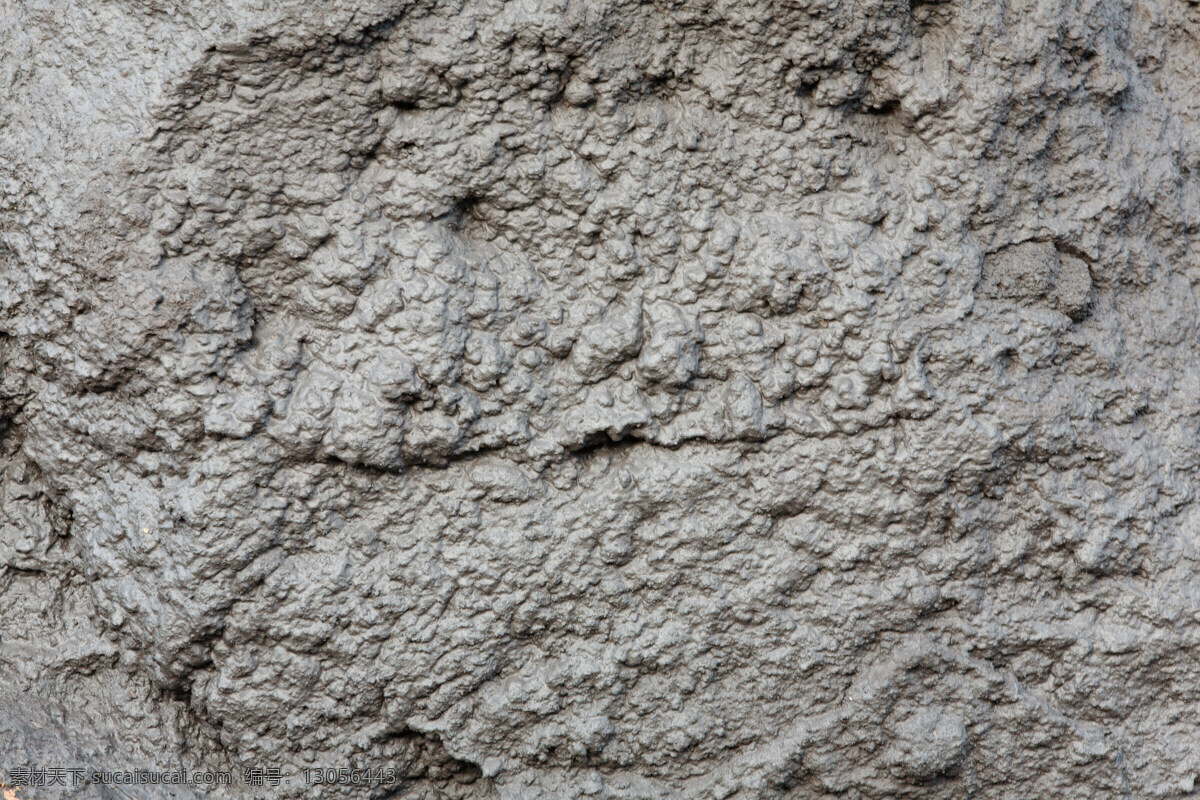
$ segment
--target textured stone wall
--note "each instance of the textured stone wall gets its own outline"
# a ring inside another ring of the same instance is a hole
[[[292,782],[246,791],[262,797],[565,798],[852,798],[1186,797],[1200,774],[1200,511],[1194,487],[1200,466],[1200,7],[1184,0],[513,0],[94,0],[0,0],[0,769],[27,763],[224,770],[277,765]],[[398,785],[317,787],[295,777],[313,766],[394,769]],[[138,787],[136,797],[241,795]]]

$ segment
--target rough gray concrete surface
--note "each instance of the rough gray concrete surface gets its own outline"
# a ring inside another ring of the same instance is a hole
[[[1185,0],[91,0],[0,0],[0,769],[32,764],[122,769],[279,767],[291,781],[265,787],[17,789],[17,796],[544,798],[1176,798],[1193,794],[1200,768],[1200,28],[1200,7]],[[394,770],[390,785],[316,785],[296,777],[313,766]]]

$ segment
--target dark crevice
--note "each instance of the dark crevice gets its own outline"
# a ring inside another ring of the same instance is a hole
[[[473,762],[458,758],[449,753],[439,734],[431,732],[427,734],[405,726],[390,736],[391,741],[403,743],[409,751],[407,760],[397,765],[403,780],[410,781],[424,780],[445,781],[451,780],[458,783],[472,783],[484,777],[481,766]]]
[[[661,100],[668,100],[679,93],[679,83],[674,74],[666,73],[667,74],[646,77],[643,88],[643,95]]]
[[[193,735],[184,737],[181,755],[192,759],[197,763],[210,763],[214,755],[227,766],[237,763],[236,753],[230,750],[221,740],[219,724],[215,724],[197,712],[193,701],[193,688],[190,682],[185,686],[179,686],[168,689],[158,689],[167,701],[176,704],[182,717],[186,720],[185,727],[190,727]]]
[[[458,234],[470,227],[471,223],[479,218],[478,207],[481,201],[480,197],[474,194],[468,194],[458,200],[447,216],[447,224]]]
[[[614,437],[605,431],[598,431],[587,435],[579,445],[564,447],[564,453],[572,458],[585,459],[595,455],[598,451],[627,449],[640,444],[653,444],[636,436],[631,432]]]
[[[864,103],[862,107],[865,112],[874,116],[886,116],[894,114],[900,109],[900,100],[892,98],[873,105]]]
[[[45,569],[26,566],[19,566],[12,564],[6,563],[1,566],[10,574],[14,576],[23,576],[37,579],[49,577],[58,577],[57,573],[52,569]]]
[[[1077,258],[1087,263],[1089,267],[1093,265],[1094,259],[1081,249],[1069,242],[1058,240],[1053,243],[1056,249],[1060,252]]]
[[[349,461],[328,453],[320,462],[326,465],[352,469],[356,471],[381,477],[395,477],[401,475],[405,472],[407,465],[401,465],[394,469],[375,465],[370,465],[360,461]]]
[[[395,467],[391,467],[367,464],[361,461],[353,461],[344,459],[332,454],[325,454],[319,461],[331,466],[347,467],[363,473],[381,476],[399,476],[412,469],[442,470],[486,456],[504,452],[506,448],[502,447],[477,447],[476,449],[457,451],[440,458],[431,458],[427,460],[403,460]]]
[[[406,461],[393,468],[347,460],[331,454],[325,454],[316,460],[331,467],[348,468],[365,475],[374,475],[381,478],[401,476],[412,470],[424,470],[439,471],[468,464],[473,461],[490,456],[503,456],[510,448],[505,446],[457,451],[442,458],[416,461]],[[714,444],[722,443],[699,437],[688,437],[675,444],[662,444],[638,436],[640,431],[635,429],[614,437],[606,431],[599,431],[588,434],[579,444],[566,444],[561,447],[557,456],[531,464],[545,466],[566,459],[587,459],[603,451],[624,450],[640,446],[646,446],[658,449],[675,450],[683,444],[700,442]],[[747,444],[758,444],[747,440],[736,439]]]

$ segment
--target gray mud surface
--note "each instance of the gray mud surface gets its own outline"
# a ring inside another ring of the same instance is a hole
[[[20,798],[454,798],[458,800],[920,798],[1174,798],[1192,795],[1200,770],[1200,9],[1186,0],[413,0],[0,0],[0,768],[13,784],[23,767],[229,771],[233,787],[77,786],[1,788]],[[317,784],[308,769],[388,771]],[[278,769],[283,779],[246,783],[257,769]]]

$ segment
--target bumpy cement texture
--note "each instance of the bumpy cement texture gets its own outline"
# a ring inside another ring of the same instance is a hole
[[[0,732],[5,759],[226,769],[249,765],[394,767],[405,780],[395,796],[472,798],[1185,797],[1200,774],[1200,503],[1200,303],[1200,7],[1181,0],[782,0],[118,1],[0,0],[0,414],[4,418],[0,598]],[[398,791],[291,784],[266,796],[363,797]]]

